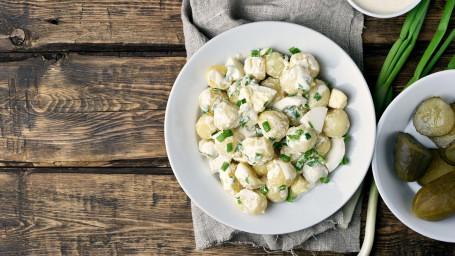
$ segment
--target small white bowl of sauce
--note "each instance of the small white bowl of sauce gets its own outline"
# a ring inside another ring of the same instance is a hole
[[[347,0],[354,8],[366,15],[378,18],[389,18],[399,16],[406,13],[415,7],[421,0]]]

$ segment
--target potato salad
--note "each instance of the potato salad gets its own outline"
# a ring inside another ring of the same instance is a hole
[[[330,88],[328,82],[319,77],[320,66],[314,55],[302,52],[297,48],[291,47],[289,56],[269,48],[254,50],[244,60],[238,56],[229,58],[224,65],[216,65],[209,68],[206,73],[208,87],[199,94],[199,104],[202,114],[196,123],[196,132],[200,137],[199,150],[202,155],[207,157],[211,172],[219,175],[221,186],[232,195],[233,202],[239,209],[248,214],[263,214],[270,202],[292,202],[316,185],[330,182],[329,174],[341,164],[346,164],[345,149],[346,134],[350,126],[349,117],[344,110],[348,101],[346,94],[337,88]]]

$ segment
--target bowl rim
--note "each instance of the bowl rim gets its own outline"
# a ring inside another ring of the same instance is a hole
[[[385,14],[375,13],[371,11],[369,11],[363,8],[356,3],[355,4],[354,0],[347,0],[352,7],[366,15],[377,18],[381,18],[383,19],[387,18],[391,18],[399,16],[404,14],[410,11],[411,10],[421,2],[423,0],[416,0],[415,3],[414,3],[407,7],[399,11],[393,13]]]
[[[305,26],[293,23],[281,21],[259,21],[257,22],[252,22],[240,25],[224,32],[211,39],[198,49],[187,61],[183,67],[182,70],[194,59],[198,57],[202,53],[204,48],[208,47],[217,41],[215,39],[233,31],[245,29],[245,27],[254,26],[261,24],[282,24],[288,26],[303,28],[319,35],[332,43],[336,49],[346,56],[348,60],[355,68],[355,69],[360,75],[362,79],[362,86],[366,86],[369,90],[368,84],[360,69],[349,54],[335,42],[331,39],[323,34],[315,30]],[[370,104],[373,110],[371,114],[372,119],[374,122],[371,128],[372,130],[372,143],[365,149],[369,152],[366,158],[369,159],[368,164],[363,171],[358,183],[352,191],[347,199],[343,201],[339,208],[338,208],[322,219],[318,222],[313,224],[310,226],[278,233],[274,232],[263,232],[259,234],[274,235],[290,233],[313,226],[319,223],[341,209],[355,193],[361,185],[371,165],[376,141],[376,133],[377,129],[376,124],[376,118],[374,110],[374,105],[372,99],[371,92],[369,89],[370,95]],[[169,115],[171,115],[168,110],[170,104],[171,104],[174,92],[176,87],[173,85],[169,96],[166,108],[164,124],[164,129],[166,152],[170,152],[170,135],[168,130],[170,125]],[[197,201],[193,199],[192,193],[189,193],[188,189],[184,187],[180,181],[181,177],[178,172],[175,172],[173,167],[172,169],[174,174],[181,187],[192,201],[204,212],[214,219],[221,223],[230,227],[232,226],[211,213],[206,211],[203,207],[200,207]],[[175,166],[174,161],[178,161],[177,157],[169,154],[168,156],[171,167]],[[182,72],[180,72],[175,81],[174,85],[178,83],[182,76]],[[244,231],[238,227],[232,227],[235,228]]]
[[[382,115],[378,123],[377,129],[376,140],[379,140],[380,133],[384,125],[385,127],[385,121],[386,117],[392,113],[395,105],[403,98],[410,94],[428,81],[433,79],[439,76],[449,74],[455,77],[455,70],[444,70],[429,75],[418,80],[410,87],[400,94],[391,102]],[[399,211],[394,206],[390,208],[390,205],[394,205],[389,201],[389,197],[386,191],[381,182],[376,182],[376,186],[378,190],[381,197],[388,208],[401,222],[409,228],[418,233],[426,237],[440,241],[454,243],[455,239],[454,240],[442,239],[438,237],[424,233],[426,232],[411,222],[407,221],[407,218]],[[379,175],[380,171],[379,172],[380,167],[377,159],[379,154],[376,146],[375,148],[372,164],[373,177],[375,181],[380,181]]]

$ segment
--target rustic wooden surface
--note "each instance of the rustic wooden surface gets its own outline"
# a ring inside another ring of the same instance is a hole
[[[172,84],[185,61],[184,40],[180,15],[181,0],[138,0],[123,2],[109,0],[87,1],[7,1],[0,1],[0,164],[0,224],[0,255],[264,255],[264,250],[245,245],[225,245],[198,252],[195,248],[189,200],[173,176],[165,152],[163,126],[165,107]],[[455,255],[455,245],[436,241],[417,234],[402,224],[380,199],[378,210],[375,242],[372,255]],[[364,34],[364,73],[369,84],[373,85],[386,54],[399,33],[404,16],[391,19],[366,18]],[[436,29],[445,1],[434,0],[415,49],[394,85],[396,94],[410,77],[421,55]],[[444,69],[455,50],[453,44],[437,64],[435,71]],[[312,252],[296,250],[299,255],[355,255],[355,253]],[[365,226],[367,197],[365,192],[362,215],[362,231]],[[271,255],[289,255],[289,253],[277,252]],[[455,25],[455,17],[451,17],[451,26]]]

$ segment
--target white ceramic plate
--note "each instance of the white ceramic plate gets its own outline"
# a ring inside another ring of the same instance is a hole
[[[411,134],[420,142],[427,147],[432,148],[437,148],[428,138],[417,133],[412,123],[412,116],[417,106],[424,100],[434,96],[438,96],[451,103],[455,101],[455,70],[436,73],[419,80],[403,92],[391,103],[382,116],[378,125],[377,141],[372,164],[374,178],[381,196],[388,207],[397,218],[406,225],[415,231],[423,235],[437,240],[449,242],[455,242],[455,216],[436,222],[425,221],[414,216],[412,212],[412,202],[415,195],[421,186],[414,182],[409,183],[401,181],[396,175],[394,171],[393,158],[396,136],[399,131],[403,131]]]
[[[209,215],[221,222],[236,229],[259,234],[283,234],[309,227],[325,219],[342,207],[360,185],[369,167],[374,147],[376,125],[373,105],[369,89],[361,73],[353,61],[339,46],[323,35],[305,27],[293,24],[280,22],[259,22],[240,26],[217,36],[204,45],[188,62],[184,67],[175,82],[168,101],[165,119],[165,137],[167,153],[175,175],[181,186],[190,198]],[[288,49],[293,46],[313,54],[320,63],[322,78],[344,91],[348,96],[348,105],[346,109],[351,121],[351,127],[348,133],[351,139],[347,144],[347,155],[350,164],[338,168],[330,174],[331,182],[316,187],[292,203],[270,203],[263,215],[249,216],[237,209],[231,195],[224,191],[217,176],[210,173],[208,161],[198,153],[198,137],[195,131],[195,124],[200,114],[198,106],[198,96],[207,85],[204,75],[211,65],[224,64],[227,59],[237,53],[247,56],[252,49],[269,47],[289,55]]]

